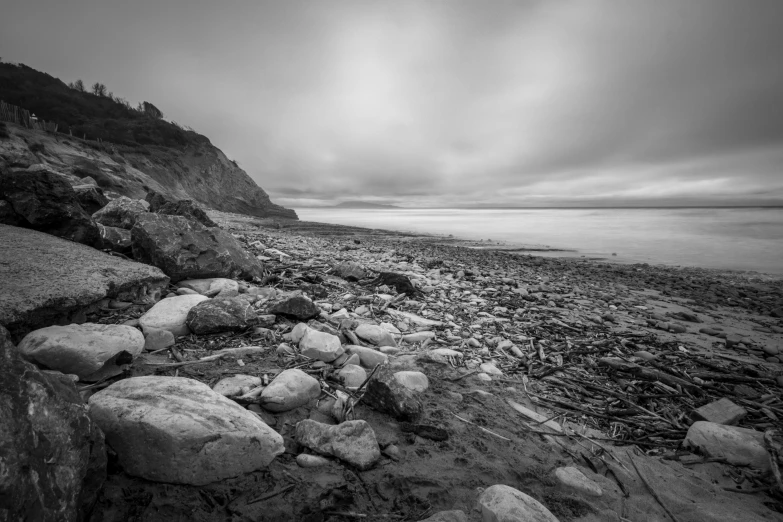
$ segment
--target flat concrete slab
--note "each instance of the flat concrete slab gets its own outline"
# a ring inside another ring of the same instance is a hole
[[[90,247],[36,231],[0,224],[0,323],[10,331],[15,343],[29,331],[47,326],[85,321],[81,317],[102,299],[110,298],[133,302],[155,303],[160,297],[161,291],[170,279],[158,268],[112,256]]]

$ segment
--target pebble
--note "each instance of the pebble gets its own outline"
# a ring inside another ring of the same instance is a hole
[[[358,388],[366,380],[367,376],[364,368],[355,364],[346,364],[336,372],[336,376],[342,381],[345,387],[350,388]]]
[[[304,405],[317,398],[321,391],[320,384],[318,380],[299,369],[289,369],[281,372],[263,391],[260,396],[261,405],[268,411],[277,412],[288,411]]]
[[[325,466],[330,464],[330,460],[328,458],[318,455],[306,454],[302,453],[296,457],[296,461],[299,466],[303,468],[313,468]]]
[[[429,381],[427,377],[424,373],[416,371],[401,371],[394,373],[394,378],[405,387],[414,392],[423,392],[427,390],[429,386]]]
[[[243,395],[252,389],[261,386],[262,382],[262,379],[256,376],[241,374],[237,374],[230,377],[223,378],[212,387],[213,391],[227,397]]]
[[[346,421],[338,425],[328,425],[307,419],[297,423],[295,433],[295,440],[299,444],[323,455],[336,457],[364,471],[373,467],[381,457],[380,450],[374,432],[368,423],[363,420]]]
[[[169,330],[148,329],[145,335],[145,342],[144,349],[147,351],[155,351],[164,349],[175,344],[175,337]]]
[[[482,522],[558,522],[558,520],[545,506],[526,494],[507,485],[494,485],[483,491],[479,497],[478,502],[481,512]]]
[[[299,347],[302,355],[325,362],[332,362],[345,352],[341,344],[340,340],[337,336],[327,333],[318,331],[311,328],[307,327],[304,332],[299,342]]]
[[[555,470],[555,475],[562,485],[589,496],[599,497],[603,494],[601,487],[594,481],[585,476],[582,471],[575,467],[560,467]]]
[[[145,332],[150,329],[162,329],[170,331],[175,336],[181,336],[190,334],[190,330],[186,323],[189,311],[196,305],[209,299],[202,295],[185,295],[167,298],[162,300],[157,303],[139,318],[139,323]]]

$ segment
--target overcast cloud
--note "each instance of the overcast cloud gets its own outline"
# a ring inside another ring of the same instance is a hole
[[[301,1],[50,1],[13,1],[0,22],[0,54],[5,60],[21,62],[66,80],[100,81],[130,101],[150,100],[172,119],[198,130],[235,160],[279,203],[292,206],[360,199],[412,206],[590,204],[655,204],[660,202],[783,203],[783,3],[778,0],[732,0],[426,1],[321,0]]]

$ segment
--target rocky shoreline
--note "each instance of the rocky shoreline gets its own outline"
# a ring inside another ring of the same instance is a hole
[[[777,520],[783,511],[779,473],[783,378],[783,281],[758,275],[538,257],[482,248],[428,236],[209,212],[208,220],[178,207],[170,217],[124,201],[115,214],[131,220],[113,222],[134,258],[154,265],[168,278],[141,293],[114,295],[111,283],[90,303],[47,325],[17,321],[3,348],[3,394],[15,394],[14,407],[3,411],[19,436],[3,447],[19,456],[9,467],[20,475],[0,486],[27,500],[14,506],[0,503],[0,514],[39,511],[42,519],[139,520],[427,520],[434,521],[541,520]],[[81,451],[79,458],[66,464],[57,450],[33,451],[43,424],[20,413],[31,404],[46,404],[68,424],[53,440]],[[70,471],[69,479],[55,492],[36,494],[23,469],[31,462],[45,480],[48,461]],[[48,393],[41,395],[19,375],[32,375]],[[45,500],[64,497],[71,500],[50,512]],[[184,248],[173,238],[185,235],[191,247]],[[16,266],[15,279],[24,283],[24,270]],[[0,230],[20,234],[18,226]]]

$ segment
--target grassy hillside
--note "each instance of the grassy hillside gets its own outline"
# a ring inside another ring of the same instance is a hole
[[[164,120],[152,117],[108,96],[102,96],[76,90],[54,77],[21,64],[0,63],[0,99],[28,110],[35,114],[39,119],[58,123],[60,132],[71,132],[76,136],[94,140],[98,139],[132,147],[142,147],[146,145],[154,145],[179,149],[202,142],[210,142],[207,138],[195,132],[186,130]]]

